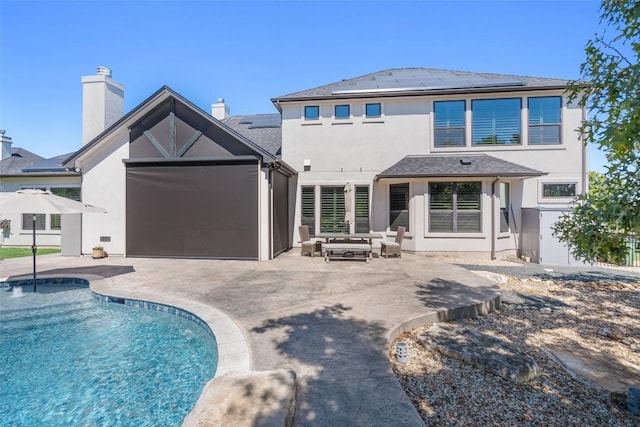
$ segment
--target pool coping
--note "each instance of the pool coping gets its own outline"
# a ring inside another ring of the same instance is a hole
[[[65,278],[86,280],[94,296],[98,295],[100,300],[167,312],[177,315],[181,315],[180,310],[197,318],[192,320],[199,324],[198,319],[204,323],[215,337],[218,349],[218,361],[215,375],[210,380],[230,372],[250,372],[252,364],[250,353],[246,338],[235,322],[226,314],[212,306],[195,301],[168,295],[156,294],[151,288],[148,292],[143,290],[128,290],[114,286],[111,279],[89,274],[47,274],[38,275],[38,279],[54,279]],[[8,278],[0,278],[0,283],[29,280],[31,276],[21,275]],[[157,304],[169,308],[169,310],[158,309]],[[178,310],[170,311],[171,306]]]

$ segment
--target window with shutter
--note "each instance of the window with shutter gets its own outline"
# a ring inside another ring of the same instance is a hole
[[[521,144],[521,98],[512,98],[508,99],[498,99],[472,100],[472,139],[473,145],[517,145]]]
[[[429,183],[429,232],[456,232],[460,233],[481,232],[481,182],[442,182],[442,183]]]
[[[370,232],[369,217],[369,186],[355,186],[355,233],[366,233]]]
[[[321,206],[320,229],[321,232],[348,232],[349,228],[345,221],[344,187],[345,186],[333,187],[335,186],[321,187]]]
[[[402,184],[394,184],[390,185],[390,208],[389,215],[390,221],[389,225],[391,231],[397,231],[398,227],[401,226],[405,227],[405,231],[409,231],[409,183],[404,183]]]
[[[465,100],[458,100],[456,101],[438,101],[434,102],[434,123],[435,121],[434,143],[435,147],[465,146]]]
[[[301,204],[301,225],[307,225],[309,229],[310,236],[313,237],[315,236],[315,187],[311,186],[303,186],[301,190],[302,190]]]
[[[22,230],[33,230],[33,214],[22,214]],[[36,230],[46,230],[46,214],[36,214],[36,222],[35,224]]]
[[[510,196],[510,187],[509,183],[500,183],[500,189],[499,193],[500,201],[500,232],[509,232],[509,218]]]
[[[561,97],[557,96],[553,97],[532,97],[528,98],[528,106],[529,120],[528,118],[529,130],[528,143],[531,145],[544,145],[561,144]]]

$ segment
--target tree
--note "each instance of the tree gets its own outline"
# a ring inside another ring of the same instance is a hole
[[[554,234],[569,246],[575,256],[589,262],[600,261],[620,263],[624,258],[626,251],[625,235],[640,233],[640,0],[602,0],[600,12],[601,23],[605,29],[588,42],[585,49],[586,58],[580,69],[582,80],[573,82],[568,89],[569,99],[587,108],[588,116],[578,131],[583,133],[585,143],[595,143],[606,155],[608,165],[603,179],[594,185],[594,191],[578,197],[576,207],[571,213],[564,216],[554,227]]]

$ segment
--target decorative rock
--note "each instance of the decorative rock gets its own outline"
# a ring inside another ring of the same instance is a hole
[[[542,313],[548,314],[552,312],[552,309],[548,307],[543,307],[538,310]]]
[[[637,416],[640,416],[640,388],[629,387],[627,391],[627,407],[631,413]]]
[[[632,343],[629,347],[633,350],[636,351],[640,351],[640,345],[636,343]]]
[[[427,341],[431,348],[449,357],[461,360],[500,377],[518,383],[526,382],[538,376],[540,372],[535,360],[530,357],[511,349],[506,341],[466,328],[459,328],[453,325],[441,324],[432,326],[428,331],[429,337]]]
[[[598,335],[605,337],[611,337],[612,335],[611,329],[607,328],[603,328],[602,330],[598,331]]]

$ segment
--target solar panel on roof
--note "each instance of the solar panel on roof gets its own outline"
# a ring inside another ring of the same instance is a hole
[[[348,85],[338,85],[331,94],[365,93],[372,92],[413,91],[423,90],[450,89],[509,86],[523,86],[524,82],[508,77],[498,77],[494,78],[472,73],[436,72],[420,72],[401,70],[388,75],[376,76],[370,80],[354,82]]]

